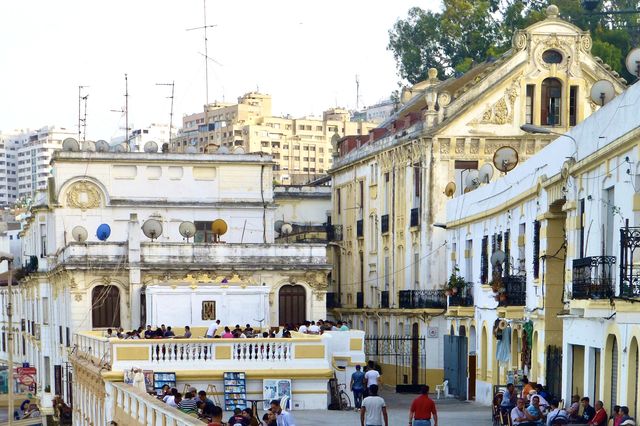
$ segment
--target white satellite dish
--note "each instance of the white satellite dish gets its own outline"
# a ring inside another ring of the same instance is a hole
[[[241,146],[239,146],[233,149],[233,154],[245,154],[245,149]]]
[[[501,172],[506,173],[512,170],[515,168],[519,160],[517,151],[513,148],[509,146],[503,146],[494,152],[493,161],[494,167]]]
[[[193,146],[188,146],[185,151],[186,153],[190,154],[194,154],[198,152],[198,151],[197,147]]]
[[[145,235],[153,241],[153,240],[157,238],[161,235],[163,230],[162,225],[158,220],[154,219],[147,219],[142,226],[142,230]]]
[[[119,144],[114,147],[114,151],[118,153],[124,153],[129,152],[129,145],[125,142]]]
[[[602,106],[611,101],[615,96],[615,90],[612,82],[608,80],[600,80],[593,84],[591,89],[590,96],[593,101],[599,105]]]
[[[187,221],[180,223],[179,229],[179,233],[185,238],[189,241],[189,237],[190,238],[194,236],[196,232],[196,228],[194,224],[194,223]]]
[[[221,146],[217,149],[216,153],[219,154],[227,154],[229,153],[229,149],[225,146]]]
[[[65,140],[64,138],[62,145],[62,149],[63,151],[72,152],[76,152],[80,151],[80,146],[77,140],[73,138],[66,138]]]
[[[632,74],[639,78],[640,78],[640,48],[634,48],[628,54],[625,61],[626,67],[630,74]]]
[[[494,267],[500,265],[504,263],[506,258],[506,254],[501,250],[496,250],[491,256],[490,261],[491,263]]]
[[[75,226],[72,230],[72,235],[75,241],[79,242],[81,243],[86,241],[88,237],[88,233],[86,229],[82,226]]]
[[[561,170],[561,177],[566,180],[570,175],[570,171],[571,167],[575,164],[575,159],[571,158],[570,158],[563,163]]]
[[[84,151],[91,152],[95,152],[96,150],[96,143],[93,141],[87,140],[82,143],[82,150]]]
[[[280,233],[284,235],[287,235],[291,233],[293,229],[291,224],[288,223],[284,223],[281,228]]]
[[[480,186],[479,171],[477,170],[470,170],[465,179],[465,190],[467,189],[470,191],[475,189],[479,187]]]
[[[488,184],[491,180],[493,176],[494,170],[493,166],[489,163],[485,163],[479,170],[479,179],[481,183],[483,183]]]
[[[107,152],[110,150],[110,146],[108,142],[104,140],[98,140],[95,144],[95,148],[97,152]]]
[[[157,153],[159,148],[158,145],[155,141],[149,141],[145,143],[144,148],[144,152],[149,153]]]
[[[276,220],[274,223],[274,228],[276,232],[281,233],[281,230],[282,226],[286,223],[282,220]]]

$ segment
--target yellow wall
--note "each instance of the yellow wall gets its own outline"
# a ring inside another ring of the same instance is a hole
[[[571,392],[573,394],[584,395],[584,376],[585,354],[585,350],[584,346],[578,345],[572,345],[573,351],[572,381]]]

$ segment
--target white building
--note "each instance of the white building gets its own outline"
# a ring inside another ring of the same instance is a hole
[[[15,202],[18,196],[17,171],[17,160],[18,150],[21,145],[21,138],[19,134],[9,133],[0,133],[0,206],[8,206]],[[23,134],[22,139],[26,139]]]
[[[52,161],[53,175],[48,191],[39,192],[22,231],[23,252],[26,275],[15,292],[16,321],[25,323],[16,340],[15,362],[29,362],[38,369],[38,393],[46,405],[53,394],[64,394],[69,402],[70,388],[64,384],[69,376],[66,365],[74,333],[121,326],[128,330],[146,324],[160,324],[206,326],[217,318],[228,324],[247,323],[264,327],[325,317],[326,274],[330,270],[323,243],[274,244],[274,219],[276,208],[273,195],[271,158],[263,155],[63,152],[55,153]],[[152,240],[144,235],[140,227],[151,218],[161,224],[163,230]],[[185,222],[194,223],[197,232],[187,240],[179,233],[179,226]],[[102,223],[110,227],[110,236],[103,241],[98,239],[97,230]],[[226,232],[212,226],[216,219],[223,219]],[[78,237],[85,230],[87,237],[85,241]]]
[[[135,128],[130,131],[128,143],[130,152],[144,152],[145,143],[152,141],[158,145],[158,151],[160,151],[164,143],[170,143],[170,139],[173,139],[177,133],[176,128],[170,129],[169,124],[159,124],[153,123],[146,127]],[[125,134],[111,139],[111,145],[116,145],[124,142],[126,138]]]
[[[451,272],[454,265],[464,279],[470,283],[476,307],[464,316],[450,317],[451,334],[467,341],[479,358],[469,358],[469,383],[476,383],[476,399],[488,403],[493,395],[492,385],[504,384],[513,378],[509,371],[525,370],[531,380],[547,385],[553,393],[567,401],[575,394],[603,401],[608,413],[615,404],[629,406],[632,416],[638,415],[638,342],[640,338],[640,314],[635,304],[640,296],[637,267],[640,241],[640,192],[638,143],[640,139],[640,86],[635,84],[584,121],[499,180],[450,201],[447,207],[447,236]],[[498,249],[506,254],[506,262],[491,272],[490,258]],[[497,362],[497,349],[505,340],[504,328],[512,337],[502,362]],[[466,372],[465,364],[459,370]]]

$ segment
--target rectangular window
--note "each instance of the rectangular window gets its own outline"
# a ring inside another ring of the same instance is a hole
[[[414,180],[413,184],[414,188],[413,207],[414,209],[420,206],[421,181],[421,174],[420,163],[415,163],[413,169],[413,176]]]
[[[534,221],[533,250],[533,274],[535,280],[539,278],[540,254],[540,231],[541,225],[539,221]]]
[[[359,180],[359,184],[358,205],[359,217],[362,218],[362,214],[364,206],[364,180]]]
[[[337,215],[340,215],[341,213],[341,191],[339,187],[337,190],[336,188],[336,201]]]
[[[46,393],[46,388],[49,388],[49,392],[50,392],[51,380],[50,382],[51,370],[51,364],[50,357],[46,356],[44,356],[44,383],[45,391]]]
[[[389,256],[385,256],[384,259],[384,291],[388,291],[389,290],[390,282],[390,273],[391,273],[390,269],[390,265]]]
[[[579,224],[578,240],[579,252],[579,258],[584,258],[585,250],[584,244],[585,232],[584,234],[585,228],[585,198],[579,200],[579,207],[578,212],[579,216],[578,220]]]
[[[467,282],[473,282],[473,240],[467,240],[465,250],[465,273],[464,275]]]
[[[489,260],[488,256],[489,242],[489,236],[484,236],[482,240],[481,253],[481,284],[488,284],[489,270]]]
[[[47,297],[43,297],[42,300],[42,320],[43,324],[47,325],[49,322],[49,298]]]
[[[519,259],[518,266],[518,274],[523,276],[526,272],[526,254],[524,241],[526,240],[525,233],[526,235],[526,224],[524,223],[519,225],[519,236],[518,247],[519,251],[518,258]]]
[[[570,86],[569,107],[569,114],[570,126],[576,126],[577,122],[577,113],[578,91],[578,86]]]
[[[383,214],[389,214],[390,196],[390,175],[388,171],[384,176],[384,197]]]
[[[47,256],[47,247],[46,228],[46,224],[40,224],[40,229],[41,249],[41,257],[43,257]]]
[[[413,277],[414,289],[418,289],[420,287],[419,283],[420,277],[420,255],[417,247],[415,249],[413,257]]]
[[[528,124],[533,124],[533,119],[534,97],[535,85],[526,85],[526,91],[525,122]]]
[[[510,266],[510,231],[508,230],[504,232],[504,249],[505,257],[504,270],[505,276],[507,275],[511,275]]]

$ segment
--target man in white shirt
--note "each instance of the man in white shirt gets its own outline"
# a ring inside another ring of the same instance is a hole
[[[307,321],[306,321],[301,325],[299,326],[298,331],[300,333],[308,334],[310,323]]]
[[[320,334],[320,327],[314,322],[316,321],[312,321],[311,324],[308,329],[308,333],[311,334]]]
[[[270,411],[277,415],[276,420],[277,426],[295,426],[295,421],[293,417],[289,412],[284,410],[281,405],[279,400],[272,400],[270,403]]]
[[[369,389],[369,396],[363,399],[360,414],[361,426],[383,426],[388,426],[388,416],[384,399],[378,396],[378,385],[372,385]]]
[[[369,388],[374,385],[379,386],[380,384],[380,374],[374,367],[373,361],[369,361],[367,365],[367,370],[364,378],[368,389]]]
[[[220,324],[220,320],[216,320],[215,323],[211,324],[208,329],[206,333],[205,337],[209,338],[213,338]]]

